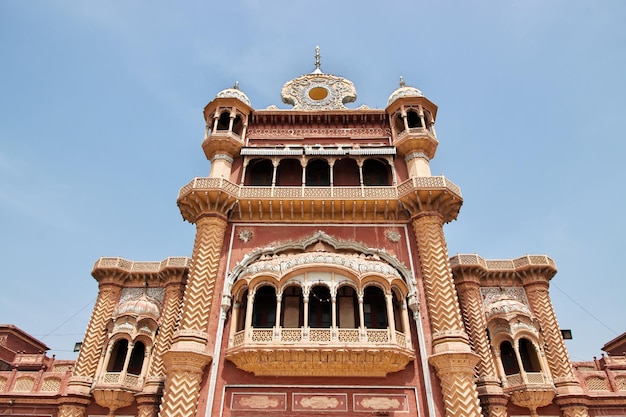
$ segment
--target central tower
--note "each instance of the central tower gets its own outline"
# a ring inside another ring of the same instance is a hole
[[[389,98],[386,110],[345,107],[356,100],[355,86],[347,79],[322,72],[318,48],[314,71],[287,82],[282,89],[282,101],[294,108],[254,110],[247,96],[236,86],[222,91],[204,109],[206,132],[202,147],[211,164],[209,178],[197,178],[182,188],[177,201],[184,219],[197,225],[196,241],[179,326],[165,360],[168,371],[163,402],[163,415],[180,415],[179,410],[193,411],[199,396],[208,416],[260,410],[299,414],[322,411],[434,413],[443,407],[449,416],[479,416],[480,409],[472,371],[479,358],[471,351],[459,311],[442,225],[456,218],[462,202],[459,188],[444,177],[431,177],[429,164],[438,146],[434,126],[438,107],[403,80]],[[432,395],[441,390],[445,406]],[[442,385],[435,384],[434,368]],[[191,359],[195,373],[186,365]]]

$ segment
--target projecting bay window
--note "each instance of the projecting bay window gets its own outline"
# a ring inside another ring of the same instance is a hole
[[[369,285],[360,291],[350,285],[343,284],[333,289],[324,283],[312,284],[309,289],[292,282],[277,292],[273,286],[263,284],[250,291],[246,290],[235,302],[233,310],[233,326],[230,343],[232,347],[250,343],[331,343],[398,344],[408,348],[409,339],[405,334],[408,330],[408,316],[405,303],[401,302],[394,291],[386,291],[375,285]]]
[[[545,384],[549,382],[542,368],[541,358],[538,352],[538,348],[528,339],[523,337],[511,343],[508,339],[500,343],[499,350],[499,355],[500,359],[499,368],[505,377],[506,385],[509,387],[524,385]]]
[[[100,384],[122,385],[132,387],[137,386],[141,383],[140,379],[145,370],[146,358],[149,352],[145,344],[141,341],[129,341],[123,337],[110,344],[103,362],[106,364],[106,370],[100,377]]]

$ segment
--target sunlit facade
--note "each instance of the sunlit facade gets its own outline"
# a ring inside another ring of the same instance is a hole
[[[101,416],[180,417],[224,416],[472,416],[626,416],[626,357],[612,355],[595,362],[571,364],[549,296],[549,282],[557,271],[553,260],[542,254],[503,260],[486,260],[477,255],[448,256],[443,225],[457,218],[463,201],[460,188],[444,176],[432,176],[429,168],[439,143],[435,128],[438,107],[420,91],[403,83],[391,93],[385,109],[345,107],[356,100],[356,89],[350,80],[322,72],[318,54],[314,71],[286,82],[280,94],[289,108],[256,109],[238,86],[221,91],[204,107],[205,134],[201,146],[210,164],[209,177],[193,179],[180,189],[177,202],[183,218],[197,227],[191,258],[174,257],[158,262],[135,262],[120,258],[100,258],[91,273],[99,285],[98,297],[76,362],[56,362],[45,355],[46,346],[13,327],[0,334],[0,414],[63,417]],[[16,339],[31,347],[17,354]]]

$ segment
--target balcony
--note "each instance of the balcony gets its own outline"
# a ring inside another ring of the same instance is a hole
[[[361,186],[349,187],[327,186],[241,186],[220,178],[196,178],[180,189],[178,203],[181,213],[186,220],[193,222],[199,213],[207,209],[225,211],[231,210],[231,220],[257,220],[264,219],[286,221],[329,221],[337,220],[364,221],[408,219],[408,210],[428,210],[432,209],[441,211],[446,221],[455,219],[462,203],[460,188],[442,176],[413,177],[396,186]]]
[[[533,410],[550,404],[556,394],[556,390],[551,380],[547,376],[540,372],[523,372],[506,376],[506,383],[505,392],[510,393],[513,404]]]
[[[110,389],[115,388],[137,391],[141,391],[142,383],[140,376],[123,372],[105,372],[98,380],[95,385],[95,389],[102,388]]]
[[[403,333],[397,331],[393,333],[388,329],[302,328],[276,328],[242,330],[234,334],[225,356],[239,368],[256,375],[279,376],[360,376],[383,377],[390,373],[404,369],[408,363],[415,358],[409,338]]]

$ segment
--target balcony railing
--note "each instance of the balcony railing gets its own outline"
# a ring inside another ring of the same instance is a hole
[[[106,372],[99,378],[99,382],[95,385],[98,386],[109,385],[127,387],[133,389],[140,389],[141,380],[140,376],[134,374],[119,372]]]
[[[521,386],[538,385],[544,385],[551,384],[551,382],[543,373],[539,372],[527,372],[523,374],[521,373],[507,375],[507,384],[509,388],[517,387]]]
[[[322,343],[327,344],[354,344],[363,347],[390,344],[407,350],[411,347],[408,339],[404,333],[396,331],[393,335],[389,329],[365,329],[327,328],[280,328],[258,329],[253,328],[248,333],[248,337],[246,342],[246,329],[234,333],[231,345],[234,348],[250,344],[255,345],[306,345]]]
[[[261,376],[336,376],[383,377],[390,373],[403,370],[415,357],[409,337],[400,331],[392,332],[389,328],[383,329],[340,328],[277,328],[258,329],[252,328],[234,333],[225,357],[240,369]]]
[[[416,177],[410,178],[396,186],[357,186],[353,187],[325,186],[241,186],[221,178],[196,178],[181,188],[179,192],[179,198],[193,190],[214,189],[221,189],[240,199],[253,198],[270,198],[274,197],[291,198],[303,197],[308,198],[371,198],[396,199],[416,188],[431,189],[448,189],[460,198],[461,194],[460,188],[443,176],[431,176],[427,177]]]

